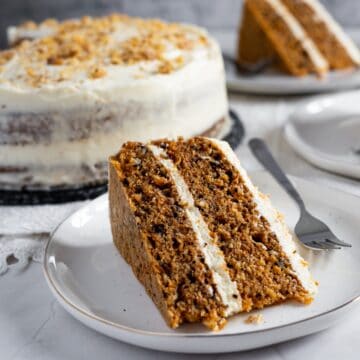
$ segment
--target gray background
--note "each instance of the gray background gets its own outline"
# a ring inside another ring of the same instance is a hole
[[[8,25],[15,24],[30,19],[38,21],[48,17],[64,18],[80,16],[86,14],[104,14],[115,10],[129,14],[144,17],[157,17],[174,21],[185,21],[205,26],[211,30],[222,29],[236,29],[239,19],[242,0],[0,0],[1,7],[0,14],[0,46],[5,46],[5,30]],[[360,25],[360,0],[321,0],[343,26],[352,28]]]

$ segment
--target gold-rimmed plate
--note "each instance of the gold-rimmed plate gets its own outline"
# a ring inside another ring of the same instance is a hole
[[[314,252],[305,249],[302,254],[308,261],[314,276],[320,283],[319,292],[314,302],[309,307],[291,303],[270,307],[261,311],[265,321],[259,325],[245,323],[248,314],[234,316],[221,332],[210,332],[200,325],[187,325],[175,330],[168,328],[158,311],[132,273],[131,269],[119,255],[112,242],[108,213],[108,202],[106,194],[89,203],[65,220],[54,232],[46,248],[44,263],[44,272],[50,288],[62,306],[77,319],[92,329],[122,341],[148,348],[167,351],[195,353],[215,353],[248,350],[296,338],[316,332],[336,324],[355,304],[360,295],[360,240],[358,236],[360,229],[359,215],[356,211],[360,206],[360,198],[343,193],[296,178],[292,178],[308,205],[310,211],[326,222],[341,239],[352,244],[353,248],[334,251]],[[258,172],[251,175],[254,181],[265,193],[270,194],[274,203],[284,214],[289,227],[293,227],[298,216],[298,209],[266,172]]]

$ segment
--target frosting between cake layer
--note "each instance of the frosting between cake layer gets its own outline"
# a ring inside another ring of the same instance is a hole
[[[281,214],[276,211],[271,204],[269,198],[260,192],[252,183],[245,170],[241,165],[239,160],[226,142],[213,139],[211,139],[214,145],[218,147],[223,153],[231,164],[236,168],[245,183],[246,186],[253,196],[259,214],[268,220],[270,228],[277,238],[281,246],[289,261],[294,272],[301,284],[312,298],[317,292],[317,286],[310,273],[307,264],[302,257],[298,253],[294,241],[291,236]]]
[[[237,288],[237,284],[231,280],[223,254],[210,235],[209,229],[202,216],[199,210],[195,205],[194,200],[183,178],[178,171],[174,163],[167,156],[166,152],[160,147],[153,145],[147,145],[157,159],[169,172],[175,184],[177,190],[182,201],[186,204],[185,209],[187,216],[191,223],[198,241],[200,249],[204,256],[205,262],[212,274],[218,292],[224,305],[227,306],[225,316],[229,316],[236,313],[240,312],[242,308],[241,301],[241,297]]]
[[[348,54],[354,62],[358,65],[360,65],[360,51],[351,39],[343,30],[339,25],[333,18],[326,10],[323,5],[316,0],[302,0],[316,12],[316,16],[326,24],[329,30],[337,39],[342,45],[345,49]]]
[[[321,71],[326,71],[328,67],[328,63],[327,61],[318,49],[314,43],[307,35],[305,31],[301,25],[297,20],[290,12],[281,2],[281,0],[266,0],[267,2],[274,10],[286,23],[292,33],[300,42],[307,52],[311,60],[317,69]]]

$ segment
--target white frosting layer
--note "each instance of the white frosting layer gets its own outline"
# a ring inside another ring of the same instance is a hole
[[[114,130],[106,133],[97,132],[89,138],[75,141],[60,141],[49,144],[38,144],[21,146],[15,145],[0,145],[0,164],[10,166],[37,166],[52,167],[62,165],[80,166],[82,164],[92,165],[98,162],[106,160],[110,154],[117,152],[123,142],[133,140],[144,142],[154,138],[168,137],[173,138],[179,136],[190,137],[196,131],[200,134],[210,126],[209,119],[213,122],[222,117],[226,110],[221,111],[222,106],[219,102],[217,91],[196,101],[189,107],[166,103],[161,113],[152,112],[140,119],[130,119]]]
[[[245,170],[241,165],[239,160],[228,144],[228,143],[221,141],[212,139],[211,141],[224,153],[228,160],[237,170],[245,183],[246,186],[252,194],[260,215],[267,219],[270,225],[271,230],[276,236],[283,250],[290,262],[292,268],[295,274],[304,288],[309,292],[310,296],[314,296],[317,291],[317,286],[310,273],[306,262],[298,253],[293,239],[282,217],[271,204],[269,198],[264,195],[254,186]]]
[[[328,29],[342,45],[352,60],[358,65],[360,65],[360,51],[351,39],[343,30],[330,14],[328,12],[321,3],[316,0],[303,0],[306,4],[310,6],[316,13],[316,17],[325,23]]]
[[[180,56],[184,58],[185,65],[181,68],[168,74],[161,74],[155,73],[158,65],[158,60],[139,62],[133,65],[105,65],[106,75],[98,79],[90,79],[87,72],[79,70],[72,74],[71,78],[60,82],[52,81],[35,88],[27,80],[27,76],[19,76],[25,75],[26,67],[21,59],[16,55],[4,65],[0,77],[0,103],[7,105],[7,111],[15,110],[19,112],[24,111],[46,111],[76,108],[80,105],[91,104],[95,101],[103,102],[104,104],[121,99],[123,101],[139,101],[140,97],[142,102],[152,101],[171,92],[175,96],[185,89],[201,86],[205,83],[210,83],[215,78],[224,81],[223,63],[220,49],[218,45],[204,30],[188,25],[183,25],[191,31],[206,36],[209,40],[209,46],[199,46],[192,50],[181,50],[169,48],[165,53],[164,58],[171,59]],[[56,78],[56,74],[61,73],[62,65],[47,65],[45,71]],[[134,35],[134,30],[129,29],[125,32],[123,28],[123,41]]]
[[[284,20],[292,34],[299,40],[309,56],[311,60],[317,69],[321,72],[325,72],[328,68],[328,63],[327,61],[318,49],[312,40],[307,35],[305,31],[301,25],[297,20],[284,5],[280,0],[266,0],[268,3],[280,17]]]
[[[236,282],[232,281],[227,270],[227,266],[223,254],[210,235],[209,229],[202,216],[199,210],[195,205],[194,200],[183,178],[179,173],[173,162],[167,157],[166,153],[162,148],[152,145],[148,145],[148,147],[161,164],[168,170],[175,184],[180,197],[182,201],[187,204],[185,209],[187,216],[191,223],[199,243],[200,249],[204,256],[205,262],[212,274],[214,282],[224,305],[227,307],[225,316],[228,316],[240,312],[242,307],[240,295],[238,291]]]

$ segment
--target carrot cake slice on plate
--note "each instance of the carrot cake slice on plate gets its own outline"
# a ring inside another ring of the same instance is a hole
[[[131,266],[135,274],[159,309],[169,325],[174,328],[186,322],[201,322],[211,329],[216,330],[224,326],[227,317],[289,300],[295,300],[304,304],[310,303],[316,292],[316,285],[303,258],[297,253],[294,241],[282,217],[272,206],[268,198],[256,189],[236,156],[226,142],[202,137],[196,137],[188,140],[159,140],[148,143],[128,142],[123,145],[119,153],[110,158],[110,183],[109,188],[111,224],[114,242],[120,253]]]

